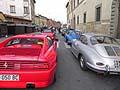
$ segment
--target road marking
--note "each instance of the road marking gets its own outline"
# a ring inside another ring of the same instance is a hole
[[[58,41],[57,44],[57,48],[59,48],[60,41]]]
[[[71,48],[68,44],[64,42],[65,47],[67,48]]]

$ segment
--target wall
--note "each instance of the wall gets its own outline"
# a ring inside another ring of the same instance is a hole
[[[34,4],[33,0],[28,0],[28,2],[23,2],[23,0],[0,0],[0,11],[4,13],[9,15],[16,16],[26,19],[32,20],[33,19],[34,21],[34,12],[33,14],[34,10],[33,12],[34,8]],[[10,13],[10,5],[15,5],[16,11],[15,9],[16,13]],[[28,6],[29,8],[29,14],[24,14],[24,6]]]
[[[93,32],[98,33],[109,34],[110,25],[111,15],[111,10],[112,0],[80,0],[80,1],[79,5],[74,8],[76,9],[72,9],[74,10],[69,14],[69,19],[71,19],[72,17],[72,24],[74,21],[73,20],[74,16],[75,16],[75,28],[78,29],[82,30],[84,32]],[[100,22],[96,22],[95,17],[96,19],[96,7],[100,5],[101,7],[101,20]],[[83,19],[84,15],[85,11],[87,16],[86,15],[86,19],[87,19],[85,24],[83,23]],[[77,17],[79,14],[79,24],[77,24]],[[72,28],[73,26],[71,23]],[[73,14],[72,16],[70,15]]]

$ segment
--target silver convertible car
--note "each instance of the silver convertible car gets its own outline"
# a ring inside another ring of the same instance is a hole
[[[71,50],[74,55],[78,58],[80,65],[81,69],[83,70],[87,70],[88,68],[96,72],[101,73],[116,74],[120,74],[120,46],[119,42],[115,39],[111,37],[106,35],[102,35],[90,33],[86,33],[88,34],[82,34],[80,38],[80,40],[74,40],[72,43],[72,45]]]

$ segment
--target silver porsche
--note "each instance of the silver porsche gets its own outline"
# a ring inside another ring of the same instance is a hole
[[[118,74],[120,74],[120,46],[119,42],[115,39],[109,36],[105,35],[96,34],[92,33],[85,33],[87,34],[82,34],[79,40],[73,40],[71,48],[72,53],[77,57],[80,64],[81,69],[83,70],[87,70],[88,68],[96,72],[101,73]]]

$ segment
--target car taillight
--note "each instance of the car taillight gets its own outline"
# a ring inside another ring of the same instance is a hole
[[[48,63],[41,63],[37,64],[21,64],[21,67],[19,68],[24,69],[48,69],[49,67]]]
[[[54,36],[50,37],[53,39],[54,39]]]

